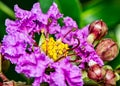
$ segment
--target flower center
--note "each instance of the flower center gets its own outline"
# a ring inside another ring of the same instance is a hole
[[[61,57],[63,56],[67,56],[68,51],[66,51],[70,48],[68,48],[68,44],[61,43],[63,42],[59,39],[55,41],[52,36],[51,38],[47,39],[42,43],[41,47],[42,49],[46,54],[47,55],[55,61]]]

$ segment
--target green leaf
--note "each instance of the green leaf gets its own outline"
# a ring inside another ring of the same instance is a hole
[[[81,11],[82,7],[81,9],[81,3],[80,5],[79,0],[55,0],[56,4],[57,3],[60,10],[64,15],[65,16],[67,16],[72,17],[77,23],[79,27],[80,23],[80,19],[82,19],[80,17],[81,13],[82,9]]]
[[[2,11],[10,17],[14,19],[15,18],[13,10],[12,10],[6,5],[2,2],[0,0],[0,10]]]
[[[46,13],[52,4],[53,2],[53,0],[39,0],[40,4],[40,6],[42,10],[43,13]]]
[[[116,86],[120,86],[120,80],[118,81],[117,82]]]
[[[120,49],[120,23],[115,30],[116,34],[114,35],[116,35],[117,43]]]
[[[88,24],[95,20],[101,19],[105,22],[106,22],[109,27],[113,26],[114,25],[120,21],[120,4],[119,6],[120,2],[119,0],[108,0],[110,1],[104,0],[99,1],[98,4],[97,2],[95,6],[95,4],[91,6],[91,4],[85,5],[87,6],[83,9],[85,9],[81,16],[83,21],[81,21],[86,23],[82,24],[82,26],[85,26],[83,25]],[[91,3],[94,3],[94,1],[92,0],[93,2]]]
[[[0,42],[2,40],[5,34],[5,20],[8,16],[3,12],[0,10]]]

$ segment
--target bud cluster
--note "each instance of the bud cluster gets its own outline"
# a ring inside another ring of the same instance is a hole
[[[96,51],[99,57],[104,61],[111,61],[112,60],[118,55],[119,51],[118,45],[111,39],[109,38],[102,39],[107,33],[108,28],[107,27],[105,23],[101,20],[96,20],[98,21],[95,21],[90,24],[88,30],[89,28],[89,34],[87,39],[88,43],[93,44],[95,47],[97,42],[98,43],[99,40],[101,40],[97,46],[96,49]]]
[[[116,74],[113,70],[108,68],[107,70],[106,68],[99,66],[101,65],[95,64],[93,65],[89,65],[88,73],[88,77],[93,80],[99,83],[100,85],[105,86],[115,86],[116,84],[117,78]]]

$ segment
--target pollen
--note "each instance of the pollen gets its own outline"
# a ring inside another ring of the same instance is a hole
[[[61,43],[63,42],[59,39],[55,41],[52,37],[50,38],[49,39],[44,41],[41,46],[42,50],[51,58],[55,61],[61,57],[64,56],[66,57],[68,52],[67,50],[69,49],[68,46],[68,44]]]

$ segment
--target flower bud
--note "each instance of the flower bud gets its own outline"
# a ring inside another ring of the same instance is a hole
[[[93,43],[95,39],[96,40],[99,40],[108,33],[107,32],[108,29],[105,23],[101,20],[97,20],[97,21],[92,22],[89,27],[89,31],[90,35],[88,37],[88,41],[89,43]]]
[[[101,41],[96,48],[96,51],[97,53],[103,61],[110,61],[114,59],[118,54],[119,50],[117,44],[115,42],[110,39],[105,39]]]
[[[88,77],[93,80],[98,81],[100,81],[104,76],[105,72],[102,67],[101,67],[97,64],[95,64],[91,66],[90,67],[88,70]]]
[[[99,40],[100,39],[104,36],[106,35],[108,29],[105,23],[101,20],[97,20],[97,21],[92,22],[89,27],[89,29],[90,33],[91,33],[95,34],[95,38]]]
[[[115,72],[111,71],[113,70],[107,69],[106,72],[104,79],[105,86],[116,86],[116,80],[117,82]]]

